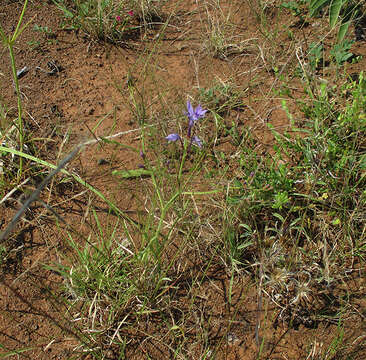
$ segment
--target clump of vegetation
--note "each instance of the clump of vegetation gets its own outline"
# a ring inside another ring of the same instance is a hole
[[[361,8],[359,3],[352,0],[339,0],[335,1],[327,0],[313,0],[309,2],[309,15],[314,16],[318,15],[324,9],[328,8],[329,14],[329,24],[332,29],[340,24],[337,37],[338,42],[342,42],[353,20],[357,20],[357,18],[362,12]]]
[[[161,18],[161,11],[162,1],[153,2],[149,0],[137,1],[127,1],[105,0],[97,2],[93,0],[82,1],[78,0],[69,1],[61,0],[54,0],[55,3],[62,12],[66,21],[64,26],[77,30],[79,29],[85,32],[94,38],[103,41],[108,41],[114,43],[120,43],[132,36],[142,27],[146,26],[155,19]]]
[[[364,168],[364,149],[366,124],[364,114],[366,84],[362,72],[359,80],[345,83],[344,88],[351,93],[343,98],[341,110],[334,102],[335,96],[323,83],[321,94],[310,104],[302,104],[302,110],[307,120],[300,129],[294,126],[292,135],[278,133],[272,128],[276,141],[274,155],[263,158],[248,148],[242,149],[239,161],[244,181],[235,180],[227,202],[237,209],[241,230],[235,240],[228,238],[231,255],[236,264],[252,269],[253,258],[257,259],[261,272],[263,290],[282,308],[281,317],[292,323],[314,326],[321,318],[321,312],[333,306],[330,291],[328,301],[316,297],[316,290],[325,285],[332,286],[343,281],[342,273],[346,272],[350,261],[363,261],[358,256],[363,245],[362,215],[365,211],[364,190],[365,183]],[[317,301],[317,308],[312,308],[311,301]],[[305,310],[307,315],[296,317]],[[283,107],[288,111],[285,102]]]

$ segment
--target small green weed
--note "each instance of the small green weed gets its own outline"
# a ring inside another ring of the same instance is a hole
[[[350,60],[354,55],[350,50],[352,45],[355,42],[351,40],[343,40],[343,41],[336,44],[332,48],[330,53],[331,57],[339,69],[341,67],[343,63]]]
[[[41,49],[41,42],[38,40],[31,40],[27,42],[27,43],[32,50],[37,50]]]
[[[314,72],[320,69],[322,66],[324,59],[323,60],[324,52],[323,44],[315,43],[314,42],[310,44],[308,54],[309,64],[312,71]]]
[[[231,110],[235,110],[240,111],[244,109],[243,98],[245,95],[246,90],[242,89],[230,82],[215,81],[210,88],[199,88],[199,96],[202,102],[206,104],[211,110],[216,112],[219,116],[227,115]]]
[[[46,26],[42,26],[35,24],[33,30],[37,32],[41,33],[45,35],[47,39],[52,39],[56,38],[56,34],[48,27]]]
[[[48,45],[55,43],[57,43],[57,37],[56,33],[52,31],[49,27],[45,26],[42,26],[35,24],[33,28],[34,31],[44,35]],[[40,40],[33,40],[35,39],[28,41],[27,43],[33,51],[34,50],[41,50],[43,41],[42,43]]]

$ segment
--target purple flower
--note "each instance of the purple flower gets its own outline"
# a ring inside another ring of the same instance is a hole
[[[202,146],[202,142],[197,136],[193,136],[192,139],[192,143],[196,145],[201,148]]]
[[[192,134],[192,129],[195,123],[198,119],[203,118],[208,110],[204,110],[200,104],[194,109],[191,104],[189,100],[187,102],[187,112],[185,112],[185,115],[188,116],[188,135],[189,143],[187,148],[185,147],[185,143],[182,138],[178,133],[173,133],[168,135],[165,139],[169,141],[173,141],[174,142],[178,140],[181,142],[182,148],[187,150],[187,153],[189,153],[191,149],[192,144],[197,146],[201,148],[203,144],[200,138]]]
[[[188,137],[191,137],[191,131],[194,124],[199,118],[203,118],[204,117],[207,110],[203,110],[200,104],[194,110],[193,108],[189,100],[187,102],[187,112],[184,114],[187,115],[189,120],[188,127]]]
[[[132,17],[134,14],[133,10],[131,10],[127,12],[128,15]]]
[[[121,16],[117,15],[115,18],[117,22],[121,22],[122,20]]]
[[[181,142],[181,136],[180,138],[179,134],[175,133],[171,133],[173,134],[170,134],[165,138],[166,140],[176,142],[174,141],[180,140]]]

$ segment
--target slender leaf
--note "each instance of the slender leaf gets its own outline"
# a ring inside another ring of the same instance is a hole
[[[144,169],[134,169],[130,170],[116,170],[112,171],[112,175],[119,176],[123,178],[135,178],[142,177],[151,176],[152,172],[152,171]]]
[[[53,0],[53,3],[63,12],[65,17],[69,18],[73,18],[74,16],[74,14],[70,11],[59,1]]]
[[[337,42],[340,43],[342,42],[346,34],[351,23],[351,21],[347,21],[347,22],[341,24],[341,25],[338,32],[337,38]]]
[[[344,0],[332,0],[329,11],[329,23],[332,30],[335,26],[338,20],[340,12],[341,9],[344,4]]]
[[[9,351],[2,353],[0,353],[0,359],[4,359],[18,355],[20,355],[22,353],[29,351],[33,349],[32,347],[28,347],[30,348],[26,348],[15,350]],[[4,346],[1,344],[0,343],[0,348],[3,349],[4,349]]]
[[[311,17],[315,16],[321,8],[325,7],[329,2],[331,0],[314,0],[310,2],[309,11],[310,9],[309,13]]]

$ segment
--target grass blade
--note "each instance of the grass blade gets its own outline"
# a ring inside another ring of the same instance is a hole
[[[341,9],[343,4],[343,0],[333,0],[331,3],[329,11],[329,23],[332,30],[335,26],[338,20],[340,12]]]

